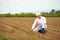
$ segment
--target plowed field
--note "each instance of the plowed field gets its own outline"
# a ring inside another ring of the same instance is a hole
[[[3,39],[8,40],[60,40],[60,18],[54,18],[56,17],[52,18],[51,16],[51,18],[47,18],[47,22],[48,28],[47,29],[47,33],[43,35],[42,34],[31,31],[31,27],[35,19],[36,18],[23,18],[15,17],[13,18],[0,18],[0,40],[5,40]]]

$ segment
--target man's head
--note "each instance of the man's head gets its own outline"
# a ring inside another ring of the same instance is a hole
[[[41,12],[37,12],[39,13],[36,13],[37,18],[39,18],[40,20],[41,16]]]

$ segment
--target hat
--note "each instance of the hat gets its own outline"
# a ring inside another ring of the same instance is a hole
[[[36,12],[36,16],[41,15],[41,12],[38,12],[37,14]]]

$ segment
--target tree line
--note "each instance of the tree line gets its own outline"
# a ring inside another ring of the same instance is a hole
[[[1,12],[0,17],[36,17],[35,14],[36,13],[26,13],[22,12],[24,13],[17,13],[13,14],[9,13],[3,14]],[[57,10],[57,11],[53,9],[52,8],[51,12],[41,12],[42,14],[42,16],[49,17],[60,17],[60,10]]]

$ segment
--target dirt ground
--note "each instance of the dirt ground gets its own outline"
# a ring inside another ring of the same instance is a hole
[[[39,33],[31,31],[31,27],[33,23],[35,18],[22,18],[17,17],[13,18],[0,18],[0,40],[5,40],[3,39],[10,40],[60,40],[60,18],[54,18],[56,17],[52,18],[51,16],[51,18],[47,18],[47,24],[48,28],[47,29],[47,33],[46,33],[43,35]]]

